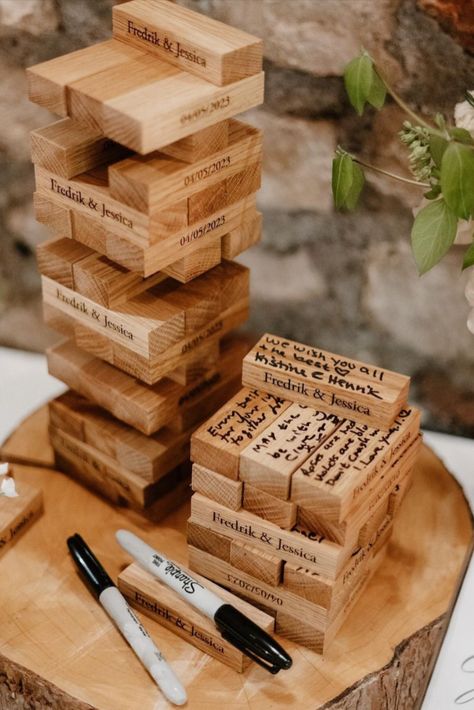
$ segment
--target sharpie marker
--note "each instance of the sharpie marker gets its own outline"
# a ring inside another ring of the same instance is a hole
[[[239,649],[246,655],[271,673],[276,674],[281,670],[290,668],[293,660],[280,645],[268,634],[233,606],[223,601],[219,596],[207,589],[187,572],[155,550],[134,534],[125,530],[120,530],[115,534],[119,543],[143,568],[177,593],[207,617],[214,621],[223,638]]]
[[[83,578],[105,610],[115,623],[135,653],[168,700],[176,705],[183,705],[187,700],[186,692],[170,667],[163,657],[151,638],[109,576],[80,535],[76,533],[67,540],[69,550]]]

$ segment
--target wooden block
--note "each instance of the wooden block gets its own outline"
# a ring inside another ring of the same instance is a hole
[[[114,37],[142,50],[146,51],[189,72],[220,86],[260,72],[262,65],[262,39],[183,7],[161,0],[132,0],[113,9],[113,33]]]
[[[238,228],[228,233],[222,237],[221,244],[222,259],[233,259],[241,253],[256,244],[261,240],[262,230],[262,214],[258,212],[246,221]]]
[[[96,331],[78,322],[73,322],[69,317],[65,316],[68,322],[74,324],[72,335],[73,338],[79,348],[99,358],[109,361],[113,361],[114,350],[113,346],[114,342],[105,335],[101,335]],[[50,325],[63,334],[68,335],[70,334],[59,326],[59,324],[56,322]],[[50,305],[48,308],[53,309]],[[61,313],[61,311],[56,312]]]
[[[211,501],[198,494],[194,494],[191,500],[191,517],[194,522],[222,534],[231,535],[235,539],[249,543],[253,546],[285,561],[302,564],[331,579],[336,579],[353,550],[344,548],[317,535],[298,530],[287,531],[244,510],[233,511]]]
[[[208,246],[197,249],[188,256],[182,258],[164,269],[163,272],[169,276],[181,282],[185,283],[192,280],[220,264],[221,260],[221,237],[213,240]]]
[[[419,431],[420,412],[414,408],[401,409],[389,432],[384,432],[365,425],[346,420],[326,442],[293,473],[291,484],[291,500],[318,515],[322,521],[341,523],[360,507],[365,506],[368,496],[380,486],[383,472],[400,450],[416,439]]]
[[[43,510],[43,498],[41,490],[22,481],[16,481],[16,489],[18,496],[11,498],[0,495],[0,555],[1,557],[34,522],[41,514]],[[11,473],[14,474],[14,468]]]
[[[229,136],[229,121],[225,120],[189,135],[182,139],[161,148],[159,152],[187,163],[193,163],[226,148],[228,144]]]
[[[188,198],[188,215],[189,223],[192,224],[197,221],[203,219],[224,208],[229,202],[226,188],[227,180],[220,183],[205,188],[199,192],[194,194]],[[241,199],[247,195],[242,195]],[[250,192],[257,192],[255,190]]]
[[[72,218],[70,210],[62,205],[52,201],[48,198],[35,192],[33,196],[33,202],[36,220],[41,223],[46,225],[52,229],[56,236],[72,238]]]
[[[385,430],[390,427],[407,399],[410,377],[369,365],[276,336],[265,334],[245,359],[243,367],[243,384],[263,388],[268,391],[340,416],[353,418],[360,422]]]
[[[189,164],[159,152],[152,153],[146,156],[134,156],[109,166],[109,181],[111,197],[143,212],[152,213],[165,204],[187,198],[244,171],[249,166],[260,160],[262,156],[262,132],[247,123],[231,119],[228,130],[228,145],[215,153]]]
[[[166,376],[172,381],[184,386],[190,385],[195,383],[201,378],[207,375],[209,371],[217,366],[220,354],[220,345],[219,340],[213,340],[198,346],[191,360],[187,360],[170,371]]]
[[[38,268],[41,274],[45,276],[68,289],[74,289],[74,273],[73,269],[75,264],[90,257],[93,253],[89,248],[70,239],[60,239],[56,240],[48,240],[37,245],[36,250]]]
[[[193,522],[190,518],[187,523],[187,540],[188,544],[204,551],[216,557],[230,562],[230,554],[232,539],[214,532]]]
[[[268,520],[284,529],[292,529],[296,523],[297,513],[297,506],[293,503],[279,498],[249,484],[245,482],[243,493],[243,507],[247,510],[264,519]]]
[[[73,120],[68,117],[31,132],[31,148],[32,162],[59,176],[70,178],[101,165],[123,159],[130,153],[126,149],[110,140],[88,125]]]
[[[78,440],[85,441],[83,410],[89,410],[89,403],[74,392],[67,392],[48,403],[49,421],[51,426],[57,429],[60,429]]]
[[[132,564],[120,573],[118,580],[118,587],[132,605],[163,626],[187,641],[199,649],[239,672],[243,672],[251,662],[249,658],[223,638],[212,621],[197,611],[168,587],[162,584],[142,569],[136,564]],[[231,604],[262,628],[270,632],[273,630],[273,618],[200,576],[192,573],[196,579],[220,597],[224,603]]]
[[[197,492],[204,496],[233,510],[239,510],[242,504],[243,486],[241,482],[232,480],[197,464],[193,464],[191,486],[193,491]]]
[[[285,410],[290,405],[286,401],[263,392],[243,388],[236,396],[225,405],[201,427],[194,434],[191,444],[191,457],[192,461],[235,480],[239,478],[239,458],[241,453],[250,441],[255,438]]]
[[[239,468],[239,478],[257,488],[285,501],[289,498],[292,473],[330,436],[336,431],[342,420],[337,415],[326,413],[298,403],[293,403],[241,452]]]
[[[241,200],[248,195],[258,191],[261,186],[262,162],[261,158],[248,166],[242,171],[226,179],[226,186],[227,200],[228,204]]]
[[[58,332],[67,337],[75,337],[75,329],[74,322],[72,321],[59,310],[44,303],[42,305],[43,322],[50,328]]]
[[[112,39],[70,53],[28,68],[27,73],[29,99],[52,112],[65,117],[68,115],[68,105],[67,86],[71,83],[111,67],[120,65],[124,66],[133,59],[141,56],[141,52],[131,47]]]
[[[283,565],[282,560],[267,553],[261,550],[256,549],[247,544],[232,539],[230,550],[230,556],[229,563],[234,567],[272,586],[278,586],[281,580]]]

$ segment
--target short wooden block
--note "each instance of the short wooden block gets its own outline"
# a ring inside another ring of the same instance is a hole
[[[191,501],[191,517],[193,521],[216,532],[226,535],[231,535],[234,539],[249,543],[257,549],[262,550],[287,562],[302,564],[331,579],[336,579],[338,575],[351,555],[352,549],[343,547],[311,533],[297,529],[289,531],[281,529],[272,523],[264,520],[245,510],[233,511],[198,494],[194,494]]]
[[[51,241],[43,242],[37,245],[36,250],[38,268],[41,274],[45,276],[68,289],[74,289],[74,265],[78,262],[88,258],[93,255],[92,250],[85,246],[77,243],[70,239],[60,239]]]
[[[227,181],[224,181],[206,188],[188,198],[188,218],[190,224],[205,218],[222,209],[228,204],[228,196],[226,188]],[[242,195],[241,199],[247,195]]]
[[[291,502],[283,500],[245,482],[243,492],[243,507],[258,516],[275,524],[284,529],[292,529],[296,523],[297,517],[297,505]]]
[[[218,85],[223,85],[260,72],[262,67],[262,39],[183,7],[161,0],[132,0],[113,9],[113,33],[114,37],[154,55],[208,81]]]
[[[400,410],[407,401],[410,378],[403,375],[327,352],[311,346],[307,346],[266,333],[245,359],[243,367],[243,384],[252,387],[258,387],[292,400],[346,417],[386,430],[392,425]]]
[[[41,223],[49,227],[56,236],[72,238],[73,234],[71,210],[58,203],[53,202],[48,198],[35,192],[33,196],[33,202],[36,220]]]
[[[229,121],[225,120],[189,135],[182,139],[161,148],[159,152],[187,163],[193,163],[226,148],[229,140]]]
[[[197,464],[193,464],[191,486],[193,491],[198,493],[214,501],[223,505],[232,510],[239,510],[242,504],[243,484],[238,481],[234,481]]]
[[[222,237],[221,246],[222,258],[227,259],[233,259],[239,254],[258,243],[261,239],[262,233],[262,214],[258,212],[250,219],[249,219],[238,228],[230,232]]]
[[[218,237],[211,242],[208,246],[200,248],[195,251],[170,265],[163,270],[167,275],[183,283],[186,283],[205,273],[216,266],[221,263],[221,239]]]
[[[240,200],[246,196],[258,191],[261,187],[262,167],[262,160],[260,159],[246,167],[243,171],[236,174],[226,179],[226,190],[228,204]]]
[[[232,539],[230,550],[230,556],[229,563],[236,568],[272,586],[278,586],[281,580],[283,565],[282,560],[267,553],[261,550],[258,550],[247,544]]]
[[[109,166],[109,181],[111,197],[139,211],[152,214],[163,205],[190,197],[235,175],[240,175],[250,166],[262,160],[262,132],[247,123],[231,119],[228,130],[228,145],[214,153],[189,164],[158,151],[146,156],[134,156]]]
[[[136,564],[132,564],[120,573],[117,586],[133,606],[199,649],[239,672],[243,672],[251,663],[250,659],[223,638],[212,621],[197,611],[177,594],[154,578]],[[272,632],[274,624],[273,618],[220,587],[193,573],[196,579],[220,597],[224,603],[231,604],[266,631]]]
[[[382,485],[382,476],[384,470],[398,453],[417,438],[419,430],[420,412],[413,407],[401,410],[389,432],[385,433],[379,430],[347,420],[341,426],[325,443],[294,472],[291,483],[291,500],[309,511],[313,511],[323,521],[339,523],[345,520],[358,508],[367,507],[366,502],[370,495]]]
[[[194,434],[191,444],[191,457],[192,461],[235,480],[239,479],[239,461],[240,455],[249,442],[255,438],[289,406],[288,402],[272,395],[247,388],[243,388],[236,396],[225,405],[213,416]]]
[[[69,118],[66,118],[31,132],[31,154],[32,162],[59,176],[68,179],[101,165],[123,159],[129,154],[128,150],[110,140],[86,124],[79,123]]]
[[[22,482],[16,480],[16,490],[19,496],[11,498],[0,495],[0,556],[10,549],[16,541],[34,522],[41,514],[43,510],[43,501],[42,490]]]
[[[189,519],[187,523],[187,540],[188,544],[209,553],[214,556],[224,560],[230,562],[230,554],[232,539],[208,529],[196,523]]]
[[[285,501],[289,498],[292,474],[324,441],[335,432],[342,421],[337,415],[323,412],[302,404],[293,403],[240,453],[239,478],[245,482]]]

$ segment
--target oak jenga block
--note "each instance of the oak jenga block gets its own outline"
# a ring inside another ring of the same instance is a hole
[[[182,139],[161,148],[159,152],[187,163],[193,163],[217,152],[227,147],[229,138],[229,121],[225,120],[189,135]]]
[[[111,39],[36,65],[27,69],[29,99],[52,112],[64,117],[68,116],[68,85],[85,77],[119,65],[123,66],[135,58],[141,56],[141,52],[130,46],[125,46],[121,43]]]
[[[243,385],[261,387],[270,392],[307,405],[386,430],[391,426],[407,399],[410,378],[390,371],[337,355],[276,336],[265,334],[245,359],[243,367]]]
[[[224,180],[234,175],[240,174],[250,165],[260,160],[262,156],[262,132],[244,122],[229,120],[228,145],[215,153],[189,164],[158,152],[145,156],[134,156],[109,166],[109,181],[111,197],[140,211],[152,213],[162,205],[190,197],[206,188],[220,184]]]
[[[113,9],[113,33],[114,37],[175,65],[214,84],[223,85],[260,72],[262,65],[262,40],[254,36],[183,7],[171,4],[163,0],[132,0]]]
[[[241,200],[248,195],[258,191],[261,186],[262,160],[259,159],[247,167],[241,172],[237,173],[226,179],[226,184],[227,202],[230,203]]]
[[[289,407],[241,452],[239,474],[241,480],[284,501],[289,498],[292,473],[320,446],[323,441],[335,432],[342,421],[338,416],[320,411],[308,406],[295,403]]]
[[[188,544],[226,561],[230,561],[230,554],[232,539],[214,532],[193,522],[190,518],[187,522],[187,540]]]
[[[215,212],[222,209],[231,202],[228,198],[226,187],[226,181],[205,188],[199,192],[194,194],[188,198],[188,215],[189,223],[192,224],[197,221],[210,216]],[[236,198],[234,202],[243,198]],[[255,189],[250,192],[256,192]]]
[[[110,234],[101,221],[96,220],[80,212],[70,209],[71,225],[71,237],[105,256],[109,256],[108,241]],[[142,270],[143,264],[143,259],[139,257],[138,262],[134,271],[138,271]],[[114,261],[121,264],[121,262],[114,260]]]
[[[129,151],[110,140],[86,124],[77,122],[69,118],[65,118],[31,132],[31,146],[32,162],[59,176],[70,178],[103,164],[123,159],[128,155]]]
[[[262,214],[257,212],[254,216],[246,221],[238,228],[228,233],[222,237],[221,246],[222,258],[227,259],[233,259],[242,252],[258,243],[261,239],[262,229]]]
[[[209,342],[205,342],[200,345],[198,344],[191,360],[186,359],[186,361],[180,364],[166,374],[166,377],[178,384],[185,386],[190,385],[206,375],[211,369],[217,367],[220,355],[220,345],[219,340],[212,340]]]
[[[279,527],[245,510],[233,511],[198,494],[194,494],[191,501],[191,519],[198,524],[225,535],[232,535],[233,539],[249,543],[257,549],[262,550],[287,562],[302,564],[331,579],[335,579],[352,553],[352,549],[346,549],[317,535],[296,528],[290,531],[280,529]]]
[[[291,500],[328,522],[340,523],[350,516],[354,510],[364,506],[368,498],[381,484],[382,473],[399,451],[417,438],[419,430],[420,412],[414,408],[401,409],[389,432],[384,432],[365,425],[346,420],[326,442],[293,473],[291,485]]]
[[[60,239],[43,242],[37,245],[36,252],[38,266],[40,273],[68,289],[74,289],[74,264],[83,260],[91,256],[93,252],[82,244],[79,244],[70,239]]]
[[[193,464],[191,485],[192,490],[199,493],[215,502],[220,503],[233,510],[239,510],[242,504],[243,484],[238,481],[234,481],[197,464]]]
[[[50,425],[57,429],[62,430],[78,440],[85,441],[84,422],[83,412],[89,409],[89,403],[74,392],[68,392],[63,395],[50,402],[48,406]]]
[[[118,581],[119,589],[133,606],[176,634],[206,653],[239,672],[243,672],[251,662],[249,658],[223,638],[212,621],[197,611],[168,587],[162,584],[134,563],[120,573]],[[274,624],[272,617],[262,612],[199,575],[193,574],[197,581],[216,594],[226,603],[231,604],[260,627],[271,632]]]
[[[36,220],[52,229],[54,234],[60,237],[65,237],[72,238],[73,232],[71,211],[66,207],[52,201],[48,198],[35,192],[33,196],[33,201]]]
[[[100,335],[97,331],[87,327],[81,323],[75,322],[72,335],[78,347],[95,356],[109,362],[113,361],[114,353],[114,341],[105,335]],[[69,335],[69,333],[63,329],[61,330],[60,324],[51,322],[49,325],[65,335]],[[68,322],[72,322],[70,318],[66,316]]]
[[[221,239],[218,237],[210,242],[208,246],[196,250],[189,255],[182,258],[167,267],[163,270],[167,275],[181,282],[185,283],[190,281],[208,271],[218,265],[221,261]]]
[[[0,496],[0,555],[1,557],[34,522],[41,515],[43,508],[43,496],[41,490],[24,482],[17,480],[15,484],[17,497],[12,497]]]
[[[297,506],[293,503],[279,498],[249,484],[245,482],[243,493],[243,507],[247,510],[266,520],[268,520],[284,529],[292,529],[296,523],[297,515]]]
[[[278,417],[290,404],[283,400],[263,392],[244,388],[201,427],[194,434],[191,444],[191,457],[192,461],[235,480],[239,478],[239,458],[246,445]]]
[[[282,560],[267,553],[261,550],[256,549],[247,544],[233,540],[231,543],[229,563],[234,567],[272,586],[278,586],[281,580],[283,565]]]
[[[57,309],[44,303],[42,305],[42,312],[45,325],[67,337],[75,337],[75,323]]]

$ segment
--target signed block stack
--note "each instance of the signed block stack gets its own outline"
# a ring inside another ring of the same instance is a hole
[[[277,632],[318,652],[324,652],[381,562],[392,531],[394,517],[411,482],[411,474],[421,442],[419,412],[407,404],[409,377],[266,334],[243,360],[243,388],[193,434],[191,447],[193,495],[188,530],[190,568],[275,615]]]
[[[262,140],[260,131],[233,117],[263,101],[262,40],[164,0],[134,0],[113,8],[113,38],[28,69],[30,99],[62,117],[32,134],[32,154],[36,177],[35,207],[37,219],[52,228],[55,238],[38,246],[45,321],[69,339],[48,352],[49,370],[73,389],[50,405],[51,438],[59,466],[114,500],[156,517],[184,498],[190,432],[238,389],[245,343],[228,333],[245,321],[248,312],[249,270],[231,260],[261,238],[261,215],[256,211],[255,195],[261,180]]]

